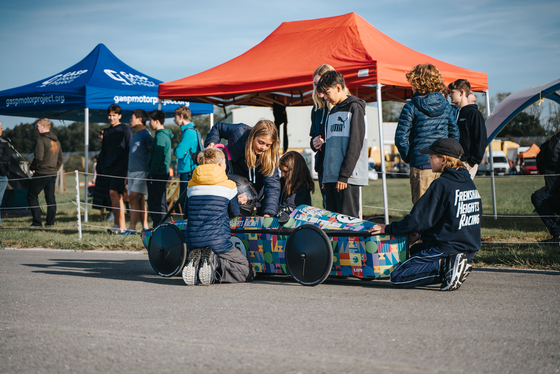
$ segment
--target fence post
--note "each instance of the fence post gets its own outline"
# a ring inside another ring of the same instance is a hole
[[[79,238],[81,241],[82,237],[81,217],[80,204],[80,194],[79,189],[80,191],[79,181],[79,177],[78,170],[75,170],[76,191],[77,213],[77,221],[79,234]]]

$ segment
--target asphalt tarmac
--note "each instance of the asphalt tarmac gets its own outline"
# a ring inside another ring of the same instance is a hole
[[[303,287],[286,276],[259,277],[252,283],[187,287],[180,277],[164,278],[155,275],[145,253],[52,251],[48,250],[0,250],[0,373],[368,373],[560,373],[560,272],[489,269],[475,269],[461,288],[453,292],[439,292],[439,285],[410,290],[395,289],[385,280],[330,279],[316,287]]]

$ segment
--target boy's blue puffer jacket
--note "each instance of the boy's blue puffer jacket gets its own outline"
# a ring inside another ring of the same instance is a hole
[[[437,139],[449,137],[459,141],[459,130],[456,123],[456,118],[450,104],[441,93],[431,93],[426,95],[414,95],[411,100],[403,108],[399,120],[395,135],[395,143],[403,161],[408,163],[413,167],[419,167],[425,165],[429,165],[429,155],[421,154],[418,150],[430,147]]]
[[[250,174],[245,157],[245,144],[252,128],[245,124],[230,124],[218,122],[212,128],[208,134],[205,143],[205,147],[212,143],[216,144],[220,143],[221,139],[227,139],[228,143],[228,148],[232,157],[233,173],[244,177],[251,182],[253,186],[259,195],[265,197],[261,203],[262,214],[275,215],[278,210],[280,195],[280,181],[278,169],[276,168],[271,176],[263,176],[259,166],[254,172]]]
[[[215,253],[225,253],[233,248],[230,239],[231,233],[229,218],[236,217],[240,213],[237,195],[238,192],[234,181],[229,180],[221,166],[214,164],[206,164],[198,166],[194,171],[192,179],[188,182],[188,220],[186,242],[188,250],[210,246]]]

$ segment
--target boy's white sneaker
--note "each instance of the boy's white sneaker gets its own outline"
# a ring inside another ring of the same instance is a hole
[[[460,254],[452,255],[448,256],[444,264],[444,269],[445,279],[440,289],[442,291],[452,291],[458,289],[462,284],[461,280],[465,278],[464,274],[467,269],[467,258],[465,254],[459,253]]]
[[[202,285],[207,286],[211,284],[213,280],[214,274],[214,263],[213,265],[215,255],[211,248],[207,247],[202,250],[202,251],[198,275],[199,280]]]
[[[196,283],[196,278],[198,270],[201,257],[201,249],[194,249],[190,251],[187,264],[182,271],[182,275],[183,279],[187,286],[194,286]]]

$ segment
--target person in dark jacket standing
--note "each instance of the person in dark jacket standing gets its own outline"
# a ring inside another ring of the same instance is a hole
[[[260,205],[257,210],[257,214],[270,217],[277,213],[280,196],[280,182],[278,170],[279,160],[278,146],[279,140],[277,128],[271,120],[261,120],[252,128],[245,124],[238,124],[216,123],[208,134],[205,143],[206,148],[212,147],[223,139],[228,139],[228,148],[232,158],[233,174],[247,178],[259,195]]]
[[[442,174],[430,186],[423,196],[416,203],[410,213],[401,220],[388,225],[378,224],[369,231],[374,235],[386,233],[392,235],[411,236],[411,242],[421,238],[421,243],[416,244],[409,249],[414,254],[391,273],[391,283],[399,287],[408,288],[442,282],[441,291],[450,291],[458,289],[472,269],[470,263],[480,247],[481,236],[480,221],[482,214],[481,198],[468,172],[459,158],[463,152],[461,145],[453,139],[445,138],[435,141],[429,148],[420,150],[421,154],[429,154],[429,161],[433,171]]]
[[[11,157],[11,152],[9,142],[1,138],[0,139],[0,206],[2,203],[3,198],[8,182],[8,176],[10,167]],[[3,132],[2,122],[0,122],[0,137]],[[1,210],[0,213],[0,229],[2,228],[1,223]]]
[[[459,129],[460,135],[459,141],[465,151],[461,158],[473,179],[476,175],[479,165],[483,159],[487,141],[487,132],[483,115],[478,109],[477,105],[473,103],[468,99],[472,95],[470,83],[463,78],[449,84],[449,95],[451,103],[457,105],[459,112],[457,123]]]
[[[559,222],[560,210],[560,175],[560,132],[551,138],[548,145],[545,162],[545,186],[534,192],[531,197],[531,201],[540,217],[552,236],[553,237],[540,243],[547,244],[560,245],[560,226]]]
[[[318,84],[318,92],[323,94],[326,100],[334,106],[329,113],[326,132],[326,139],[325,156],[323,166],[323,183],[326,199],[326,209],[335,212],[354,217],[361,218],[361,192],[360,187],[368,185],[367,129],[365,111],[365,102],[353,96],[348,96],[343,76],[338,71],[329,71],[323,74]]]
[[[197,275],[201,285],[209,285],[214,281],[229,283],[243,282],[252,280],[254,272],[246,256],[230,242],[231,232],[229,220],[240,214],[236,183],[228,178],[225,172],[226,164],[224,153],[216,148],[208,148],[201,152],[198,157],[199,166],[194,170],[192,178],[188,185],[188,207],[189,211],[186,235],[187,246],[190,250],[189,260],[182,273],[184,281],[189,286],[196,285]]]
[[[155,110],[149,113],[149,119],[150,127],[156,131],[150,150],[147,167],[148,169],[148,208],[153,227],[158,226],[167,212],[167,201],[166,194],[167,182],[169,179],[169,167],[171,159],[171,139],[173,136],[171,130],[164,128],[165,114],[159,110]]]
[[[113,103],[107,110],[110,126],[104,130],[101,148],[98,159],[98,174],[111,177],[109,181],[109,192],[111,200],[115,223],[113,227],[108,230],[111,233],[118,234],[124,232],[126,228],[125,216],[124,195],[126,189],[125,184],[125,180],[127,176],[129,151],[132,138],[132,132],[129,126],[121,123],[122,113],[121,107]]]
[[[41,210],[39,206],[38,195],[44,190],[47,205],[46,226],[54,226],[56,211],[55,187],[56,175],[63,163],[62,152],[61,146],[55,134],[51,132],[51,123],[49,119],[44,118],[37,121],[36,128],[39,133],[39,137],[37,141],[33,160],[30,166],[30,170],[34,173],[30,185],[28,192],[27,199],[32,215],[32,223],[31,227],[42,227]]]
[[[439,175],[431,170],[428,156],[420,153],[420,149],[424,149],[431,145],[436,140],[442,138],[452,138],[459,141],[459,131],[451,106],[442,93],[446,90],[442,78],[437,68],[430,64],[422,64],[414,67],[410,72],[406,74],[407,80],[411,83],[413,95],[408,103],[404,106],[400,115],[395,135],[395,144],[399,151],[402,160],[410,165],[410,179],[412,202],[416,203],[425,192],[429,186]]]
[[[311,139],[310,144],[311,149],[315,152],[315,161],[314,170],[317,172],[320,189],[323,199],[323,205],[325,208],[325,197],[324,190],[320,187],[322,186],[323,168],[326,135],[325,135],[328,116],[328,112],[332,108],[331,104],[324,100],[323,94],[317,93],[317,85],[322,75],[326,72],[335,70],[332,66],[325,64],[317,68],[313,75],[313,96],[314,106],[312,106],[310,135]]]

